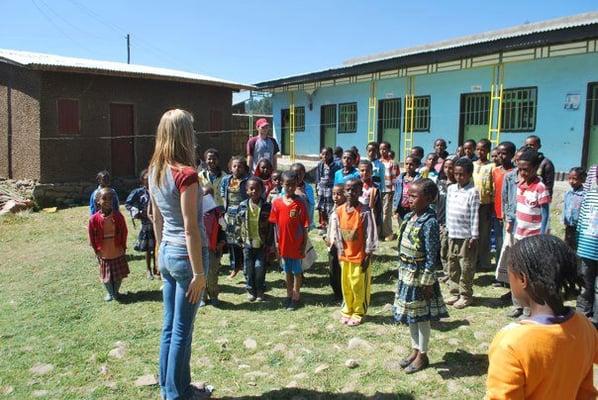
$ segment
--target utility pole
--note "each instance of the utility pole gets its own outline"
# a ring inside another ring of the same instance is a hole
[[[130,64],[130,34],[128,34],[126,35],[127,49],[127,64]]]

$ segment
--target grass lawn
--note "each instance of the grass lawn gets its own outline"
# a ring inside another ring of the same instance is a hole
[[[434,325],[430,346],[431,368],[412,376],[404,375],[397,363],[410,349],[409,329],[392,323],[390,309],[396,284],[396,244],[383,243],[373,267],[372,305],[364,325],[352,328],[339,324],[339,306],[333,299],[329,285],[323,243],[314,235],[321,261],[306,274],[303,296],[305,306],[294,312],[287,312],[280,306],[286,294],[281,273],[268,272],[269,302],[247,304],[240,278],[230,282],[221,271],[222,307],[218,309],[209,306],[199,311],[195,326],[192,361],[192,379],[215,385],[215,398],[340,399],[478,399],[483,398],[488,347],[495,333],[509,322],[498,299],[507,290],[490,287],[494,275],[487,271],[475,275],[475,305],[462,311],[450,309],[450,318]],[[27,213],[2,217],[0,224],[0,398],[25,399],[36,397],[58,399],[159,399],[158,386],[136,386],[135,381],[141,376],[156,373],[162,314],[160,280],[150,281],[145,278],[145,260],[131,249],[137,232],[130,226],[129,246],[131,274],[120,289],[126,293],[122,302],[104,303],[104,288],[99,282],[97,265],[86,238],[87,207],[77,207],[53,213]],[[355,369],[348,369],[344,363],[351,358],[359,363]],[[120,348],[120,358],[108,355],[114,348]],[[554,233],[561,234],[554,217]]]

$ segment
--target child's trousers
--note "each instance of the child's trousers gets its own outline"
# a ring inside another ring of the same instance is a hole
[[[446,226],[442,225],[440,227],[440,258],[444,273],[448,276],[448,263],[449,247],[448,242],[449,244],[448,232]]]
[[[487,268],[491,265],[490,258],[490,232],[493,204],[481,204],[479,210],[479,235],[477,260],[476,267],[481,268]]]
[[[581,262],[578,266],[578,274],[582,279],[583,282],[580,294],[577,298],[577,302],[576,306],[577,310],[587,316],[594,324],[598,324],[598,288],[596,285],[597,277],[598,261],[587,258],[581,258]]]
[[[221,257],[218,252],[209,251],[209,267],[206,282],[206,292],[207,296],[211,299],[217,299],[219,294],[218,280],[220,265]]]
[[[475,273],[475,268],[477,257],[477,243],[469,248],[469,239],[457,239],[449,238],[449,285],[451,294],[460,295],[467,298],[471,298],[473,294],[473,281]]]
[[[329,265],[330,269],[329,273],[330,283],[331,286],[336,299],[339,300],[343,297],[342,291],[341,274],[341,268],[340,263],[338,257],[338,252],[337,248],[334,244],[328,253],[329,257]]]
[[[350,318],[359,321],[365,316],[370,300],[371,272],[371,267],[368,267],[364,272],[360,263],[354,263],[346,261],[340,261],[341,267],[341,278],[343,298],[343,305],[341,313],[344,317]]]
[[[265,291],[265,248],[253,248],[245,247],[243,248],[244,266],[244,274],[246,278],[246,290],[254,296]]]
[[[431,327],[430,321],[423,321],[421,322],[413,323],[409,323],[410,334],[411,336],[412,348],[418,350],[422,353],[427,353],[429,341],[430,337]]]
[[[229,244],[229,250],[230,266],[233,271],[239,271],[244,268],[243,253],[243,249],[241,246],[234,244]]]
[[[385,239],[393,234],[392,220],[393,218],[393,203],[394,191],[390,192],[382,192],[383,206],[382,220],[381,235],[381,239]]]

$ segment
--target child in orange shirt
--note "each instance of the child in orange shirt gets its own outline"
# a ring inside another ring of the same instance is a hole
[[[362,181],[355,179],[349,179],[345,184],[346,203],[337,207],[330,217],[331,237],[337,247],[341,268],[341,282],[343,298],[343,304],[341,322],[352,327],[360,324],[367,311],[370,299],[371,273],[370,266],[371,256],[377,246],[378,239],[371,209],[366,205],[361,204],[359,199],[362,193]]]
[[[576,272],[577,260],[575,254],[562,240],[550,235],[535,235],[524,238],[505,251],[510,286],[514,297],[523,306],[531,310],[530,316],[518,322],[509,324],[496,335],[490,347],[486,399],[596,399],[598,392],[593,385],[593,364],[598,363],[598,332],[586,317],[563,304],[563,299],[581,285]]]
[[[127,238],[127,229],[125,220],[121,213],[117,209],[113,209],[113,190],[108,187],[103,187],[97,192],[96,201],[99,210],[90,217],[88,228],[90,243],[94,251],[99,262],[100,277],[108,293],[103,300],[107,301],[118,300],[119,296],[119,290],[122,280],[130,273],[125,253]]]

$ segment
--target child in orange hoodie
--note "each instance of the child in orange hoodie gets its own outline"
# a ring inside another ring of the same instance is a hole
[[[524,238],[505,251],[510,286],[514,297],[521,305],[530,309],[531,315],[518,322],[509,324],[496,335],[489,349],[489,363],[486,400],[501,399],[596,399],[598,394],[593,384],[593,364],[598,363],[598,333],[590,321],[583,315],[563,305],[563,299],[579,287],[580,282],[576,272],[577,260],[575,254],[562,240],[550,235],[537,235]]]

